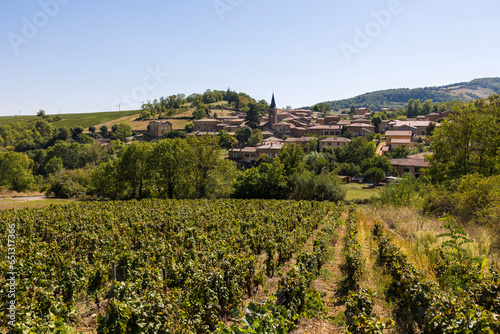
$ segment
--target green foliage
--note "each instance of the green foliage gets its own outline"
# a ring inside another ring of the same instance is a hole
[[[304,171],[305,172],[293,174],[290,178],[290,197],[297,200],[306,200],[329,201],[335,202],[344,201],[346,194],[346,190],[341,187],[341,182],[336,174],[321,174],[317,175],[313,173]]]
[[[48,196],[52,196],[58,198],[70,198],[79,196],[85,193],[86,190],[89,183],[89,179],[88,172],[83,170],[73,170],[69,171],[60,171],[54,174],[51,174],[47,182],[47,190],[46,192]]]
[[[113,131],[113,138],[125,142],[128,137],[132,136],[132,128],[130,124],[128,123],[122,122],[117,125],[116,130]]]
[[[3,189],[20,192],[34,189],[36,181],[32,173],[33,169],[33,160],[29,159],[25,154],[14,152],[7,152],[5,153],[0,153],[0,189]]]
[[[187,133],[192,133],[194,131],[195,127],[193,122],[191,121],[187,123],[186,124],[184,129],[186,132]]]
[[[354,177],[360,174],[361,173],[361,169],[359,165],[356,165],[352,163],[340,163],[335,169],[335,173],[342,176],[347,176]]]
[[[237,139],[239,144],[242,145],[243,145],[247,144],[249,140],[253,133],[251,128],[247,126],[242,126],[244,127],[239,127],[235,132],[236,139]]]
[[[251,146],[257,146],[258,144],[263,142],[263,137],[262,133],[259,129],[255,129],[252,134],[248,140],[248,145]]]
[[[375,167],[383,170],[386,174],[390,174],[394,171],[394,167],[391,164],[389,159],[385,156],[378,156],[377,154],[377,156],[367,159],[363,161],[361,166],[361,170],[363,173],[370,169],[371,168]]]
[[[424,202],[423,209],[425,213],[444,214],[450,214],[456,217],[461,221],[466,222],[474,221],[483,225],[491,225],[498,221],[500,217],[500,176],[485,177],[478,175],[468,175],[455,182],[453,187],[448,188],[436,186],[424,194]]]
[[[198,120],[209,117],[205,110],[200,108],[192,112],[192,115],[195,120]]]
[[[373,315],[373,309],[375,293],[368,289],[362,288],[358,290],[350,292],[346,302],[346,311],[345,311],[348,329],[346,333],[351,334],[383,334],[385,329],[394,326],[394,322],[390,319],[383,321]]]
[[[395,159],[403,159],[407,157],[410,153],[410,151],[408,147],[404,146],[397,146],[399,147],[395,147],[389,155],[390,158]]]
[[[267,108],[267,104],[265,105],[258,103],[249,103],[248,105],[249,109],[246,114],[245,119],[245,125],[251,127],[249,128],[255,129],[259,126],[260,122],[261,116],[266,110]]]
[[[283,163],[286,175],[289,176],[293,174],[302,172],[305,168],[304,158],[305,154],[301,146],[293,144],[286,144],[280,151],[278,155],[279,159]]]
[[[376,167],[373,167],[369,169],[363,174],[368,181],[369,182],[374,184],[378,184],[384,180],[386,176],[385,172],[381,169]]]
[[[390,273],[393,279],[390,287],[387,291],[387,297],[398,302],[398,315],[404,320],[407,327],[412,328],[415,324],[423,331],[427,333],[491,333],[498,332],[500,328],[495,314],[476,303],[477,296],[469,293],[456,295],[446,292],[446,285],[440,289],[436,283],[424,279],[424,273],[417,270],[404,254],[391,243],[387,235],[378,226],[376,236],[379,242],[379,261]],[[457,231],[452,229],[452,235],[457,235]]]
[[[344,148],[340,149],[336,149],[335,153],[337,157],[338,162],[343,163],[351,163],[360,166],[364,160],[369,159],[375,156],[376,148],[375,143],[366,141],[363,137],[357,137],[350,141]]]
[[[231,316],[238,317],[244,299],[252,298],[263,279],[263,266],[258,259],[267,247],[280,253],[301,251],[310,235],[316,240],[312,253],[301,252],[296,271],[306,278],[306,267],[315,272],[324,263],[329,232],[337,226],[341,208],[329,203],[259,200],[185,200],[144,200],[136,201],[79,202],[66,206],[52,206],[34,210],[0,211],[0,220],[10,223],[0,225],[0,234],[8,235],[7,226],[16,225],[17,264],[16,308],[24,311],[16,314],[16,331],[73,332],[70,326],[80,315],[79,306],[83,302],[101,305],[95,330],[104,333],[213,333],[220,320]],[[293,327],[298,318],[322,310],[321,302],[308,289],[303,299],[301,294],[294,294],[303,305],[304,313],[298,314],[283,306],[276,306],[274,297],[264,305],[250,306],[241,331],[267,333],[275,330],[282,334]],[[0,327],[7,328],[7,308],[8,297],[6,293],[0,296]],[[8,278],[7,247],[0,247],[0,275]],[[0,287],[4,290],[9,288],[5,279]],[[273,265],[280,266],[274,258]]]
[[[500,102],[491,97],[489,102],[482,101],[456,106],[450,116],[445,120],[434,130],[432,147],[435,153],[430,159],[431,166],[429,170],[429,174],[434,182],[439,182],[454,179],[458,179],[468,174],[477,173],[484,176],[498,175],[500,171],[500,157],[498,153],[500,149]]]
[[[277,158],[271,163],[262,163],[257,167],[249,169],[239,176],[235,185],[235,191],[234,196],[237,198],[256,198],[271,199],[269,198],[279,199],[286,198],[287,191],[286,193],[287,186],[284,167],[279,158]]]
[[[416,203],[419,196],[420,198],[419,188],[420,180],[415,178],[409,174],[405,174],[402,179],[400,179],[395,183],[388,184],[384,188],[380,190],[380,199],[382,203],[386,204],[390,204],[394,206],[410,206]]]

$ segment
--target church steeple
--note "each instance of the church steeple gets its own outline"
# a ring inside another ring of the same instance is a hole
[[[274,93],[273,91],[272,99],[270,107],[270,109],[274,109],[276,108],[276,104],[274,94]]]

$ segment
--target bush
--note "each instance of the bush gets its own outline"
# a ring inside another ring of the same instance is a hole
[[[380,191],[380,198],[383,204],[390,204],[396,206],[408,206],[414,203],[415,198],[418,197],[419,185],[420,181],[409,174],[405,174],[403,178],[396,183],[394,183],[387,185],[382,189]]]
[[[49,176],[47,194],[48,196],[52,196],[58,198],[71,198],[76,197],[85,193],[89,180],[88,173],[83,170],[73,170],[71,171],[63,171]]]
[[[341,182],[336,174],[322,174],[316,175],[310,172],[304,172],[300,173],[296,173],[290,177],[291,193],[291,197],[296,200],[307,200],[330,201],[335,202],[344,201],[347,192],[341,187]]]

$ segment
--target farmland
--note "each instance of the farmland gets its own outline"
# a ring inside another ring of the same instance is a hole
[[[73,333],[285,333],[291,331],[296,333],[349,332],[361,333],[362,328],[371,328],[370,333],[382,333],[384,328],[406,334],[415,329],[442,334],[449,325],[459,332],[469,326],[478,332],[492,333],[499,330],[497,320],[500,304],[499,275],[494,267],[485,266],[462,250],[460,241],[467,239],[454,224],[448,223],[448,233],[435,261],[416,261],[401,239],[368,213],[368,208],[343,207],[327,202],[256,200],[151,200],[112,202],[77,202],[64,206],[55,205],[38,209],[5,210],[0,213],[1,235],[15,235],[15,263],[1,262],[2,309],[0,323],[4,329],[8,323],[9,273],[14,269],[16,282],[16,319],[12,332],[57,330]],[[7,260],[7,248],[2,248],[0,257]]]

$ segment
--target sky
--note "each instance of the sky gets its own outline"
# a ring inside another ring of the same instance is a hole
[[[485,77],[500,77],[499,11],[500,2],[496,0],[369,0],[348,1],[326,0],[191,0],[185,1],[161,0],[1,0],[0,5],[0,115],[34,115],[41,109],[48,114],[137,109],[146,101],[179,93],[188,95],[212,89],[244,92],[258,100],[266,99],[269,103],[274,90],[278,107],[300,108],[321,102],[348,98],[368,92],[393,88],[413,88],[443,85]]]

